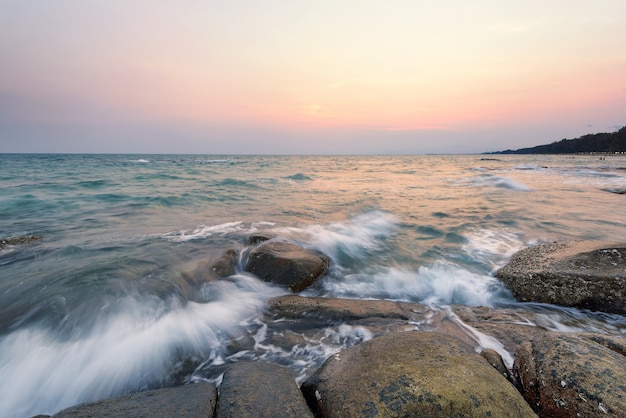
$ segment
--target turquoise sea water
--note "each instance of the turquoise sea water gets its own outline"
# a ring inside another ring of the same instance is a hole
[[[451,304],[537,308],[516,302],[492,274],[516,251],[527,246],[557,240],[590,239],[626,241],[626,156],[565,156],[403,156],[259,156],[143,155],[0,155],[0,238],[36,234],[44,237],[39,243],[0,249],[0,417],[25,417],[41,413],[53,413],[70,405],[168,384],[186,360],[193,358],[197,366],[182,376],[184,381],[207,379],[219,382],[221,366],[244,357],[281,362],[303,377],[340,348],[371,337],[366,330],[347,326],[330,326],[325,337],[296,349],[264,345],[262,311],[266,299],[286,292],[241,272],[230,278],[189,288],[181,277],[229,248],[242,249],[251,233],[267,232],[328,254],[333,261],[329,274],[303,294],[313,296],[417,301],[442,309]],[[554,308],[553,326],[564,331],[586,329],[626,334],[626,321],[618,317]],[[259,345],[254,353],[237,351],[232,342],[248,335]],[[576,327],[558,320],[564,316],[576,318]]]

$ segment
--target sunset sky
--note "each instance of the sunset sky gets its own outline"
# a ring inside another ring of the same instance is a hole
[[[588,133],[613,131],[626,124],[626,0],[537,0],[515,1],[493,0],[454,1],[396,0],[380,1],[358,0],[310,1],[288,0],[169,1],[159,0],[96,1],[73,0],[0,0],[0,152],[91,152],[249,154],[322,154],[471,153],[537,145]]]

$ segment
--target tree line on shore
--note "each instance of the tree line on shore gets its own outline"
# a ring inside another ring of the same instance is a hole
[[[622,153],[626,152],[626,125],[616,132],[589,134],[573,139],[563,139],[549,144],[526,148],[485,153],[488,154],[565,154],[588,153]]]

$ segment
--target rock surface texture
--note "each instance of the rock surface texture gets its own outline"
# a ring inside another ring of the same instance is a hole
[[[435,332],[411,331],[376,338],[341,352],[329,358],[318,371],[305,382],[301,388],[312,410],[322,417],[428,416],[455,416],[531,417],[536,415],[517,390],[485,360],[468,345],[452,337]]]
[[[626,339],[623,335],[623,322],[615,321],[616,328],[597,329],[594,333],[558,333],[544,308],[536,310],[457,306],[439,310],[422,304],[381,300],[363,300],[308,297],[287,294],[267,300],[263,344],[283,350],[296,350],[324,337],[329,328],[350,327],[351,338],[342,343],[341,350],[306,372],[312,373],[299,390],[291,372],[279,365],[255,361],[244,361],[238,356],[219,366],[224,373],[218,400],[214,384],[203,383],[140,393],[116,399],[81,405],[59,412],[55,417],[106,416],[258,417],[388,417],[402,416],[503,417],[538,416],[545,417],[585,417],[622,416],[626,408]],[[229,355],[255,350],[256,340],[251,336],[233,341],[226,349]],[[195,369],[196,363],[190,362],[180,373],[179,383]],[[578,327],[577,317],[561,318],[563,326]]]
[[[524,395],[529,403],[541,417],[601,417],[608,416],[623,417],[626,410],[626,359],[622,354],[592,340],[593,335],[581,334],[567,334],[551,333],[520,345],[516,353],[514,372],[518,378]],[[607,345],[624,348],[624,340],[601,336],[600,340]]]
[[[525,249],[517,253],[508,264],[494,274],[522,301],[530,301],[560,305],[626,315],[626,243],[592,242],[566,242],[541,245]]]
[[[192,418],[204,418],[213,417],[217,398],[217,392],[215,384],[203,382],[201,383],[172,388],[146,391],[133,394],[120,398],[105,400],[93,403],[83,404],[63,410],[54,415],[53,418],[106,417],[125,418],[171,417]]]
[[[313,416],[306,403],[289,370],[281,366],[273,364],[256,362],[243,362],[232,364],[227,368],[221,385],[216,418],[253,418],[262,417],[285,418],[300,417],[305,418]]]
[[[13,246],[30,244],[30,243],[38,241],[42,239],[42,237],[37,235],[31,235],[27,236],[17,237],[0,239],[0,251],[8,246]]]
[[[303,297],[296,295],[288,295],[269,299],[268,304],[269,312],[278,316],[291,319],[310,318],[319,318],[328,321],[348,321],[372,318],[380,318],[409,320],[417,313],[429,311],[427,306],[413,303],[397,302],[382,300],[367,300],[311,297]]]
[[[250,252],[245,270],[255,275],[265,281],[274,283],[285,287],[294,292],[298,292],[310,286],[325,273],[329,265],[330,259],[323,254],[309,250],[288,242],[275,240],[270,240],[263,242]]]

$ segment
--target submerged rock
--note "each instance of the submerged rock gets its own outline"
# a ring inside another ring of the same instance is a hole
[[[216,386],[212,383],[202,382],[194,384],[171,388],[145,391],[118,398],[83,404],[60,411],[51,417],[56,418],[105,417],[127,418],[170,417],[197,418],[205,418],[214,416],[217,394]]]
[[[313,416],[307,405],[290,372],[287,368],[274,364],[255,362],[242,362],[229,365],[224,374],[223,380],[221,385],[216,418],[228,418],[232,417],[243,418],[269,417],[282,418],[300,417],[304,418]]]
[[[455,338],[436,332],[411,331],[376,338],[343,351],[329,358],[318,371],[305,382],[301,388],[311,408],[319,417],[430,416],[488,416],[531,417],[535,415],[518,391],[495,369],[468,345]]]
[[[42,237],[37,235],[27,235],[29,236],[14,237],[10,238],[0,239],[0,251],[8,246],[13,246],[29,244],[33,242],[38,241],[42,239]]]
[[[327,271],[330,261],[328,257],[320,253],[309,250],[288,242],[271,240],[263,242],[251,251],[245,270],[255,275],[265,281],[274,283],[286,287],[294,292],[298,292],[310,286]]]
[[[494,274],[522,301],[531,301],[593,310],[626,315],[626,243],[593,242],[568,242],[547,244],[525,249],[517,253],[508,264]]]
[[[514,371],[520,382],[524,396],[539,415],[543,417],[590,417],[621,416],[626,410],[626,357],[590,339],[588,335],[550,333],[522,344],[516,352]]]
[[[238,251],[234,249],[228,249],[221,254],[214,262],[211,267],[211,274],[224,278],[232,275],[236,274],[236,268],[239,257]]]

